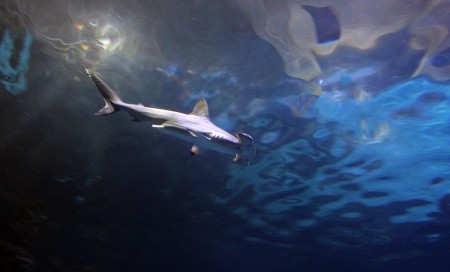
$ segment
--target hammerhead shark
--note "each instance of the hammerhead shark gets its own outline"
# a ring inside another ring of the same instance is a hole
[[[125,111],[133,117],[135,121],[149,121],[152,125],[152,127],[163,133],[174,136],[194,144],[191,149],[190,155],[197,155],[204,151],[211,150],[234,155],[234,161],[236,162],[242,159],[248,163],[253,162],[256,152],[255,146],[252,137],[246,133],[238,132],[235,136],[220,128],[210,121],[207,102],[204,98],[200,98],[197,102],[192,112],[187,114],[169,110],[147,107],[141,104],[130,104],[123,101],[116,92],[101,79],[98,74],[86,68],[86,73],[92,80],[105,101],[106,105],[95,114],[98,115],[108,115],[122,110]]]

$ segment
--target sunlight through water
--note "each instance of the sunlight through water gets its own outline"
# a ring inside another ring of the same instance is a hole
[[[230,0],[108,0],[39,0],[0,0],[0,252],[8,255],[6,271],[384,271],[430,271],[448,261],[450,233],[450,0]],[[94,114],[112,98],[86,75],[87,68],[103,80],[128,104],[166,110],[156,118],[137,120],[127,115],[133,109],[116,101],[99,116]],[[251,135],[257,150],[254,163],[233,163],[234,153],[243,154],[250,137],[234,138],[232,145],[208,126],[208,120],[232,135]],[[182,133],[181,139],[160,132],[164,126],[172,124],[173,133]],[[204,143],[204,151],[183,139]],[[191,131],[194,122],[203,132]],[[17,264],[30,269],[9,269]]]

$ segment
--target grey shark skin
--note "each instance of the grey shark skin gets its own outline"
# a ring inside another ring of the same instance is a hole
[[[96,73],[86,69],[86,72],[102,95],[106,105],[95,114],[98,115],[108,115],[123,110],[130,114],[134,119],[134,121],[149,121],[152,125],[152,127],[163,133],[174,136],[194,144],[191,149],[191,155],[197,155],[206,150],[214,150],[222,153],[235,155],[234,160],[236,162],[243,158],[248,163],[253,162],[256,152],[253,140],[251,136],[245,133],[237,133],[235,136],[218,127],[210,121],[207,101],[203,98],[199,99],[196,104],[192,113],[188,114],[156,108],[146,107],[141,104],[130,104],[123,101],[112,88],[107,85]]]

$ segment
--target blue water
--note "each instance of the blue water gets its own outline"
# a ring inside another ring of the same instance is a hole
[[[175,1],[48,1],[32,2],[3,0],[0,24],[0,196],[0,271],[448,271],[450,267],[450,131],[450,74],[448,20],[449,1],[408,1],[404,2],[349,0],[314,5],[305,1]],[[103,117],[93,114],[105,104],[84,71],[85,66],[94,68],[127,102],[190,113],[199,97],[207,99],[212,122],[232,133],[240,131],[253,135],[257,150],[256,160],[249,165],[234,163],[231,156],[211,151],[192,157],[190,144],[158,132],[148,123],[135,123],[125,112]],[[42,16],[51,8],[53,16]]]

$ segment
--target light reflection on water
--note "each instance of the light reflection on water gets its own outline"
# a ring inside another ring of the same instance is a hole
[[[131,205],[133,210],[147,209],[147,193],[162,194],[175,211],[190,211],[188,223],[225,226],[249,243],[314,252],[316,245],[333,252],[376,245],[393,245],[402,239],[430,245],[448,241],[450,234],[448,230],[450,209],[449,86],[448,32],[442,31],[447,26],[448,1],[378,1],[372,11],[372,1],[344,0],[338,8],[336,2],[302,5],[302,1],[266,1],[238,0],[238,6],[219,1],[142,1],[129,2],[120,1],[90,1],[89,5],[74,1],[7,1],[16,4],[24,26],[32,33],[38,47],[51,55],[45,67],[35,63],[26,78],[32,83],[29,93],[11,99],[13,105],[1,116],[6,128],[0,139],[7,152],[4,158],[27,156],[33,160],[17,163],[24,169],[47,169],[51,186],[41,189],[49,195],[55,223],[63,234],[67,231],[59,221],[63,211],[52,202],[71,204],[85,213],[93,206],[100,217],[110,211],[101,196],[106,196],[113,205]],[[91,115],[102,102],[83,72],[85,64],[94,65],[119,93],[148,105],[190,112],[197,98],[204,97],[209,101],[211,119],[226,130],[247,132],[255,138],[258,150],[256,163],[245,167],[233,164],[230,159],[211,152],[194,159],[185,156],[178,148],[183,144],[157,135],[146,126],[131,124],[125,116],[97,119]],[[329,40],[321,39],[316,15],[323,12],[343,22]],[[375,262],[413,258],[428,253],[415,249],[397,253],[381,253]],[[88,223],[76,222],[84,234],[93,232],[100,237],[115,237],[116,231],[93,230],[89,220],[84,218]],[[135,215],[126,211],[126,216],[112,220],[118,230],[135,228],[127,221]],[[58,161],[63,167],[48,166],[46,152],[52,155],[74,155]],[[348,6],[363,8],[365,15],[375,15],[388,20],[368,21]],[[137,204],[125,196],[143,192],[142,203]],[[143,228],[134,233],[140,242],[142,232],[156,239]],[[161,223],[143,217],[145,227]],[[47,140],[37,143],[29,140],[28,135]],[[152,201],[158,214],[164,214],[156,200]],[[386,7],[392,7],[393,17],[381,11]],[[13,121],[9,116],[18,116],[28,122]],[[55,16],[45,16],[50,6],[55,12]],[[210,208],[217,205],[226,216]],[[227,217],[240,218],[239,225]],[[58,68],[62,65],[71,68],[64,72]],[[33,124],[42,128],[29,132]],[[45,58],[36,49],[39,61]],[[394,10],[405,14],[398,17]],[[58,198],[58,190],[65,192]]]
[[[293,137],[285,139],[281,148],[259,153],[260,158],[257,163],[244,170],[235,166],[230,166],[231,179],[227,183],[227,191],[217,197],[216,201],[222,205],[238,202],[245,206],[260,207],[264,213],[258,213],[259,209],[246,209],[235,212],[261,228],[273,229],[272,223],[281,219],[288,225],[295,226],[296,232],[290,232],[290,236],[300,239],[303,230],[321,226],[327,222],[345,219],[365,224],[365,228],[376,228],[367,217],[376,216],[370,210],[383,209],[382,213],[372,223],[382,220],[389,224],[399,224],[421,222],[435,223],[437,214],[445,215],[448,210],[442,210],[441,206],[450,192],[449,186],[450,170],[450,149],[448,136],[449,118],[447,112],[441,109],[449,107],[448,86],[419,78],[395,86],[374,98],[361,101],[350,99],[342,101],[334,101],[326,95],[321,96],[314,106],[317,110],[317,120],[321,120],[321,124],[314,133],[304,140]],[[328,142],[325,149],[318,153],[311,145],[318,141]],[[401,113],[404,108],[411,108],[415,111],[410,114]],[[302,173],[309,170],[315,174],[308,177]],[[245,192],[250,192],[245,200],[239,197]],[[288,180],[297,180],[297,183],[283,183]],[[303,170],[306,163],[310,169]],[[270,188],[262,184],[273,184]],[[297,202],[289,201],[293,199],[302,200]],[[384,225],[379,231],[383,231]]]

